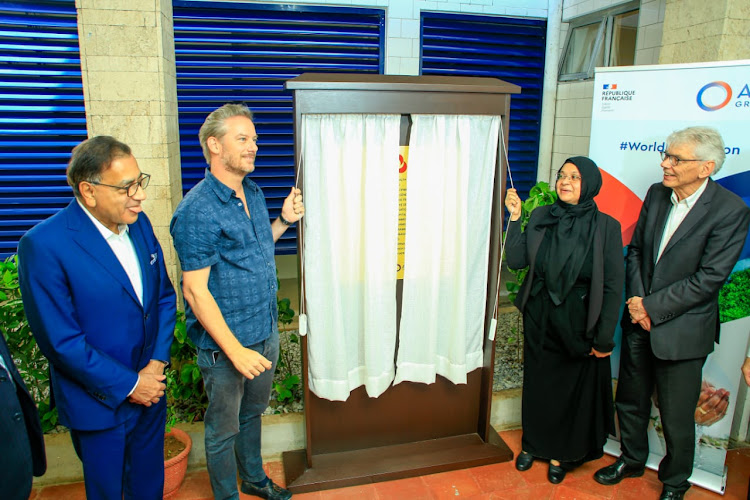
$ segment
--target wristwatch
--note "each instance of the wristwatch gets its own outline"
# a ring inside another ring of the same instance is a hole
[[[287,220],[280,214],[279,217],[280,222],[286,226],[290,226],[294,224],[294,223]]]

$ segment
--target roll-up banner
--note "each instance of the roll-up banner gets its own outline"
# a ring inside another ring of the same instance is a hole
[[[713,179],[719,184],[740,196],[750,206],[750,70],[750,60],[708,63],[600,68],[596,69],[589,156],[603,169],[604,184],[596,201],[600,209],[618,219],[622,226],[624,245],[630,241],[643,199],[650,185],[661,181],[660,153],[665,147],[665,140],[670,133],[691,126],[710,126],[718,129],[725,142],[726,162]],[[727,408],[708,419],[696,410],[696,452],[691,483],[722,494],[726,481],[725,457],[738,393],[742,385],[740,367],[746,355],[750,333],[750,243],[746,242],[741,255],[720,295],[721,338],[703,368],[703,398],[714,395],[714,400],[722,399]],[[650,454],[647,466],[657,469],[666,451],[656,400],[648,429]],[[613,383],[618,379],[620,335],[618,331],[616,350],[613,354]],[[613,437],[604,450],[619,456],[619,442]]]

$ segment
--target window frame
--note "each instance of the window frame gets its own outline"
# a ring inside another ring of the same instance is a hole
[[[640,0],[633,0],[627,3],[607,9],[595,12],[576,18],[570,21],[558,69],[558,81],[562,82],[593,79],[597,59],[603,50],[603,63],[605,67],[609,66],[614,24],[614,18],[619,15],[640,10]],[[577,28],[598,23],[599,27],[592,52],[590,57],[584,66],[585,71],[573,73],[562,73],[570,47],[573,31]]]

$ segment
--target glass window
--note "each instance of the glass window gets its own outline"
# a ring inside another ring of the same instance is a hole
[[[635,56],[636,38],[638,22],[638,11],[633,11],[614,16],[613,20],[612,39],[608,66],[622,66],[633,65],[635,61]]]
[[[604,66],[618,66],[633,65],[635,60],[635,52],[638,21],[638,10],[633,8],[638,3],[632,2],[628,5],[600,13],[586,16],[571,24],[561,62],[559,76],[559,81],[580,80],[593,78],[594,68]]]
[[[601,29],[603,22],[573,28],[571,33],[561,71],[562,74],[570,74],[587,73],[593,55],[597,45],[597,39],[601,39]]]

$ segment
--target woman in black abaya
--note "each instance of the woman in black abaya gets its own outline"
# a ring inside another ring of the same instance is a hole
[[[525,231],[520,230],[521,201],[514,189],[508,189],[505,204],[511,215],[506,240],[507,263],[511,269],[530,268],[515,301],[524,318],[524,372],[522,406],[522,451],[516,459],[516,469],[523,471],[529,469],[536,458],[549,460],[548,480],[555,484],[561,482],[567,472],[587,461],[601,457],[607,436],[614,428],[614,413],[609,356],[614,346],[613,336],[619,317],[624,276],[623,248],[620,224],[613,218],[599,211],[593,199],[598,193],[602,183],[601,173],[593,161],[585,157],[568,158],[559,170],[555,187],[559,199],[552,205],[540,207],[533,211]]]

